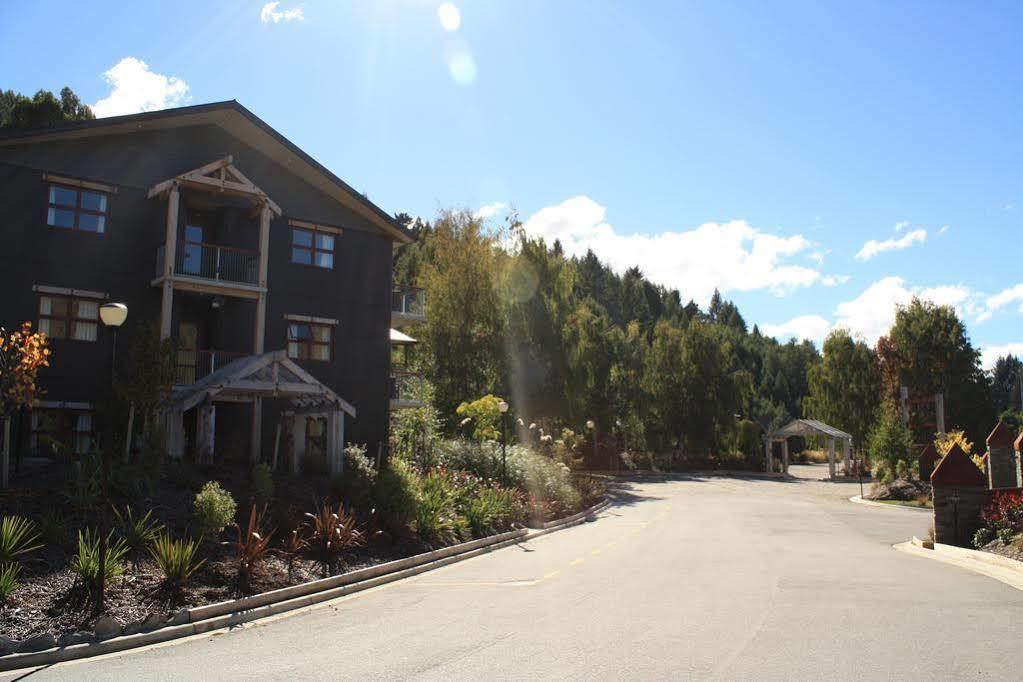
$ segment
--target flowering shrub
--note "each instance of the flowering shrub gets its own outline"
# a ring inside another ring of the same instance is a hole
[[[981,517],[986,527],[997,533],[1006,530],[1013,532],[1023,531],[1023,491],[995,491],[991,499],[982,511]]]

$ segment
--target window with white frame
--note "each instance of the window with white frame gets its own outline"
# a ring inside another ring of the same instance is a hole
[[[52,294],[40,294],[39,299],[39,320],[38,329],[52,339],[66,339],[93,342],[97,341],[99,300]]]
[[[48,189],[47,224],[52,227],[100,234],[104,233],[108,216],[109,201],[107,193],[100,191],[50,183]]]

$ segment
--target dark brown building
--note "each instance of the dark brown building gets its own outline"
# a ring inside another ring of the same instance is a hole
[[[393,320],[422,319],[422,301],[392,291],[392,250],[412,238],[400,224],[242,106],[232,101],[67,124],[56,128],[0,135],[0,235],[0,323],[10,328],[28,320],[48,334],[53,352],[52,367],[43,372],[41,405],[18,421],[18,442],[23,454],[39,450],[41,442],[62,442],[73,451],[89,450],[102,424],[101,408],[108,400],[112,358],[111,335],[98,320],[98,306],[110,300],[127,304],[130,316],[118,341],[117,363],[123,362],[139,322],[153,323],[174,344],[179,384],[163,412],[170,456],[270,459],[276,449],[289,466],[336,470],[345,442],[366,443],[373,454],[386,445],[392,393],[390,331]]]

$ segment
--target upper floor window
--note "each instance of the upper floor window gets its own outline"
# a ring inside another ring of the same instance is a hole
[[[38,329],[52,339],[67,339],[93,342],[97,340],[99,303],[95,300],[46,294],[39,297],[39,320]]]
[[[53,227],[103,234],[108,216],[108,195],[103,192],[50,183],[48,193],[47,224]]]
[[[292,227],[292,240],[291,259],[293,263],[332,269],[334,265],[335,234],[320,230]]]
[[[313,323],[292,322],[288,324],[287,350],[289,358],[303,360],[331,361],[332,356],[332,345],[333,329],[331,325]]]

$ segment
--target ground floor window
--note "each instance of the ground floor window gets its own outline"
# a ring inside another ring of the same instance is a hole
[[[81,455],[92,451],[94,438],[92,413],[79,410],[38,408],[32,410],[29,445],[30,453],[38,455]]]
[[[331,361],[332,356],[333,327],[325,324],[292,322],[288,324],[287,348],[289,357],[293,359],[306,360]]]

